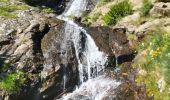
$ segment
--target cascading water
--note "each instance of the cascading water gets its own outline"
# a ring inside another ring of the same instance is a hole
[[[105,66],[104,65],[107,59],[107,55],[100,51],[99,50],[94,41],[91,37],[84,29],[73,22],[70,18],[70,16],[79,17],[82,15],[83,11],[85,11],[87,6],[88,2],[87,0],[72,0],[69,8],[66,9],[68,10],[61,15],[57,17],[66,22],[64,32],[63,31],[64,36],[63,41],[64,41],[61,48],[64,50],[65,49],[67,49],[67,41],[69,41],[73,42],[76,54],[76,57],[78,61],[79,77],[79,85],[82,85],[72,93],[62,97],[61,99],[67,100],[67,99],[76,97],[78,95],[82,95],[86,97],[86,96],[90,99],[95,100],[99,100],[104,96],[109,95],[110,92],[107,91],[112,91],[112,94],[114,90],[120,83],[113,80],[105,77],[102,75],[104,71]],[[65,90],[65,87],[67,79],[67,75],[65,73],[63,76],[63,81],[64,87],[63,87]],[[67,52],[65,52],[63,56],[64,59],[62,60],[66,60],[67,56]],[[64,64],[67,65],[67,61],[62,61],[66,63]],[[80,100],[82,98],[80,98],[76,100]]]
[[[104,65],[107,59],[106,55],[98,50],[98,48],[95,44],[94,40],[88,35],[86,31],[77,25],[76,24],[67,22],[66,26],[65,27],[65,32],[63,33],[67,33],[64,35],[68,35],[65,37],[68,37],[69,35],[69,38],[66,38],[72,41],[73,41],[75,48],[76,52],[76,56],[78,60],[79,75],[80,79],[80,83],[81,83],[87,80],[95,77],[99,75],[98,74],[104,70]]]

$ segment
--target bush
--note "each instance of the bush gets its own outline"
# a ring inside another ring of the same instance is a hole
[[[0,80],[0,89],[1,89],[7,92],[15,92],[19,91],[24,84],[25,80],[25,76],[23,72],[20,72],[16,73],[10,73],[6,75],[2,78]]]
[[[109,12],[104,16],[104,20],[107,25],[115,25],[122,17],[132,14],[132,8],[128,1],[126,0],[124,1],[112,6]]]
[[[141,9],[141,16],[147,16],[148,15],[150,10],[153,6],[151,2],[148,0],[143,0],[143,5]]]

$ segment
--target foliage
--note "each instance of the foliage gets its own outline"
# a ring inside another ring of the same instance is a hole
[[[94,13],[96,14],[92,14],[94,15],[92,16],[87,15],[83,17],[83,23],[87,25],[93,24],[92,23],[97,21],[101,15],[101,13]]]
[[[132,13],[132,8],[128,1],[126,0],[124,1],[112,6],[109,12],[104,16],[104,20],[107,25],[114,25],[123,17],[128,15]]]
[[[137,78],[137,82],[142,83],[143,81],[146,85],[148,94],[151,96],[154,95],[155,99],[158,100],[169,100],[170,94],[169,95],[170,81],[170,60],[170,36],[165,32],[161,30],[158,30],[158,31],[151,33],[143,40],[146,40],[142,43],[141,44],[138,49],[139,49],[139,52],[145,50],[147,50],[146,54],[145,61],[143,61],[140,65],[146,72],[146,74],[144,75],[139,75]],[[166,84],[164,89],[163,92],[160,92],[158,87],[158,83],[157,83],[162,77],[164,82],[165,81]]]
[[[26,77],[25,79],[25,74],[22,72],[20,71],[16,73],[10,73],[6,75],[0,79],[0,89],[1,89],[7,92],[15,92],[19,91],[24,84]]]
[[[28,9],[28,6],[24,5],[3,5],[5,6],[0,6],[0,16],[8,18],[15,18],[18,16],[13,12],[19,10],[24,10]]]
[[[47,13],[54,13],[54,10],[52,8],[44,7],[46,8],[42,8],[42,12]]]
[[[7,69],[11,66],[10,63],[4,63],[2,66],[2,70],[6,70]]]
[[[147,16],[148,15],[150,10],[153,6],[151,2],[148,0],[143,0],[143,5],[141,9],[141,15],[143,16]]]
[[[9,2],[9,0],[0,0],[0,2],[5,3]]]

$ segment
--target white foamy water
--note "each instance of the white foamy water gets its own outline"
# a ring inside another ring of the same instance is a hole
[[[114,100],[112,99],[116,96],[115,94],[115,90],[120,84],[120,82],[118,82],[109,78],[103,77],[105,76],[100,76],[98,77],[93,79],[89,79],[88,81],[83,83],[80,87],[73,92],[69,94],[67,94],[60,99],[61,100]]]
[[[105,63],[107,59],[107,55],[100,51],[99,52],[99,48],[96,45],[94,41],[91,37],[83,28],[78,26],[78,25],[68,22],[67,23],[65,27],[65,35],[69,35],[70,36],[66,39],[73,41],[76,52],[76,56],[78,61],[79,75],[80,79],[80,83],[81,83],[87,80],[98,76],[98,74],[103,72],[105,67],[104,66]]]
[[[107,100],[112,100],[113,97],[114,99],[115,94],[115,90],[120,84],[121,83],[107,77],[103,76],[105,67],[105,63],[107,59],[107,54],[106,54],[102,52],[98,50],[100,49],[96,46],[95,42],[89,34],[83,28],[79,26],[70,19],[70,16],[79,17],[82,15],[83,11],[85,11],[87,6],[88,2],[87,0],[72,0],[71,3],[70,7],[61,15],[56,18],[58,18],[65,21],[66,22],[63,34],[64,34],[64,38],[66,42],[62,42],[67,44],[67,41],[72,41],[74,45],[75,49],[76,57],[78,62],[79,76],[80,86],[74,91],[73,92],[63,96],[60,100],[100,100],[104,98],[107,98]],[[63,78],[64,82],[64,84],[70,84],[65,82],[67,78],[64,74]],[[63,46],[67,46],[65,45],[63,44]],[[66,54],[65,57],[67,56]]]
[[[84,10],[85,12],[88,1],[84,0],[74,0],[70,1],[72,2],[70,7],[65,9],[69,9],[63,13],[62,16],[69,17],[75,16],[73,17],[77,16],[75,17],[80,17],[82,14]]]

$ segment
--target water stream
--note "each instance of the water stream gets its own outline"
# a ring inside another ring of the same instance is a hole
[[[76,90],[71,93],[67,95],[65,95],[59,100],[88,100],[100,100],[105,97],[109,98],[113,98],[114,94],[114,90],[120,83],[114,80],[104,76],[105,63],[107,59],[107,54],[104,53],[100,51],[99,50],[91,36],[81,27],[75,23],[74,22],[71,18],[72,17],[80,17],[82,14],[84,10],[85,12],[88,2],[88,0],[72,0],[70,5],[65,12],[61,15],[56,18],[66,21],[64,32],[64,41],[62,45],[62,49],[66,49],[67,45],[67,41],[71,41],[73,42],[76,54],[76,57],[78,61],[79,80],[79,84]],[[67,75],[65,73],[63,76],[63,81],[64,87],[63,87],[65,90],[65,87],[67,79]],[[63,56],[63,58],[67,58],[67,51]],[[67,61],[64,62],[67,64]]]

